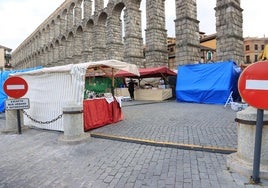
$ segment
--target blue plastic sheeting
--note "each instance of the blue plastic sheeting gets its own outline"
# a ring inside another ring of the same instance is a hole
[[[217,63],[203,64],[197,64],[183,65],[178,67],[177,81],[176,86],[176,97],[177,101],[192,102],[196,103],[215,104],[225,104],[232,91],[233,93],[232,97],[235,102],[240,100],[237,83],[241,70],[234,62],[215,62]]]
[[[19,72],[25,72],[33,70],[40,69],[43,67],[41,66],[37,66],[39,67],[30,68],[19,70],[4,71],[0,71],[0,80],[1,84],[0,93],[0,113],[4,112],[5,110],[5,101],[8,97],[4,91],[3,87],[4,83],[9,76],[9,74],[13,74]]]

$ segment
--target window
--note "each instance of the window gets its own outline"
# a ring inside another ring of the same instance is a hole
[[[266,45],[261,45],[261,50],[264,50],[264,46]]]
[[[246,63],[249,64],[250,62],[250,56],[248,54],[246,57]]]
[[[256,50],[258,50],[258,45],[256,43],[254,46],[255,51]]]
[[[255,62],[259,61],[258,60],[258,55],[255,55]]]
[[[250,50],[250,46],[248,45],[246,45],[246,51],[249,51]]]
[[[212,60],[213,56],[212,52],[210,51],[208,51],[207,54],[207,59],[208,61]]]

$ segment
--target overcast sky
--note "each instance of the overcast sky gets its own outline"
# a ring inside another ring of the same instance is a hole
[[[14,49],[21,43],[55,10],[65,1],[63,0],[0,0],[0,45],[2,45]],[[268,0],[241,0],[241,7],[244,9],[243,14],[243,31],[244,37],[250,36],[251,37],[263,37],[265,34],[268,38],[268,25],[266,22],[267,15],[266,10],[268,6]],[[215,13],[214,9],[216,5],[216,0],[196,0],[197,4],[197,11],[200,31],[204,32],[209,35],[216,32],[215,23]],[[168,32],[168,36],[175,36],[174,22],[175,18],[175,0],[166,0],[166,25]],[[145,28],[145,21],[143,21],[143,31]],[[142,0],[143,8],[146,0]],[[107,0],[105,0],[106,4]]]

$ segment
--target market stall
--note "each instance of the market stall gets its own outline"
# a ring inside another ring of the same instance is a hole
[[[24,73],[16,73],[14,75],[23,77],[27,82],[29,86],[28,93],[23,97],[29,98],[30,104],[30,109],[25,109],[23,120],[25,126],[35,127],[52,130],[64,131],[63,121],[62,117],[63,111],[63,107],[71,105],[79,105],[83,106],[85,131],[89,128],[94,128],[94,126],[100,126],[122,120],[123,116],[121,112],[121,108],[120,103],[116,100],[111,103],[107,103],[108,98],[112,96],[111,93],[109,96],[105,95],[94,96],[90,99],[85,99],[85,76],[90,73],[99,69],[103,69],[103,74],[109,77],[113,80],[115,73],[120,70],[127,71],[139,75],[136,65],[134,65],[115,60],[104,60],[106,61],[91,62],[76,64],[72,64],[47,68],[31,71]],[[110,116],[113,120],[113,121],[98,122],[98,120],[104,117]],[[103,107],[104,103],[107,107],[107,110],[103,111],[98,111]],[[90,121],[93,126],[88,126]]]
[[[140,68],[138,69],[140,74],[140,76],[134,75],[125,71],[120,71],[114,76],[118,77],[131,78],[136,79],[138,83],[138,88],[137,86],[135,90],[134,93],[135,100],[147,100],[162,101],[173,97],[173,95],[172,88],[175,86],[170,85],[168,81],[168,77],[171,76],[176,76],[176,73],[166,67],[158,67],[154,68]],[[129,94],[127,86],[124,87],[115,89],[115,95],[119,96],[128,97],[129,97]]]

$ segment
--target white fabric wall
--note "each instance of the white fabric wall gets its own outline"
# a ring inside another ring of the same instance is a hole
[[[67,105],[73,103],[73,84],[72,75],[68,72],[59,72],[55,73],[46,73],[35,75],[21,75],[27,81],[29,89],[27,93],[23,98],[29,98],[30,102],[30,109],[26,109],[27,114],[36,120],[45,122],[46,121],[50,121],[55,118],[62,114],[62,108]],[[32,126],[44,129],[63,131],[63,118],[60,119],[52,123],[48,124],[43,124],[37,123],[33,121],[24,115],[24,124],[27,126]]]

